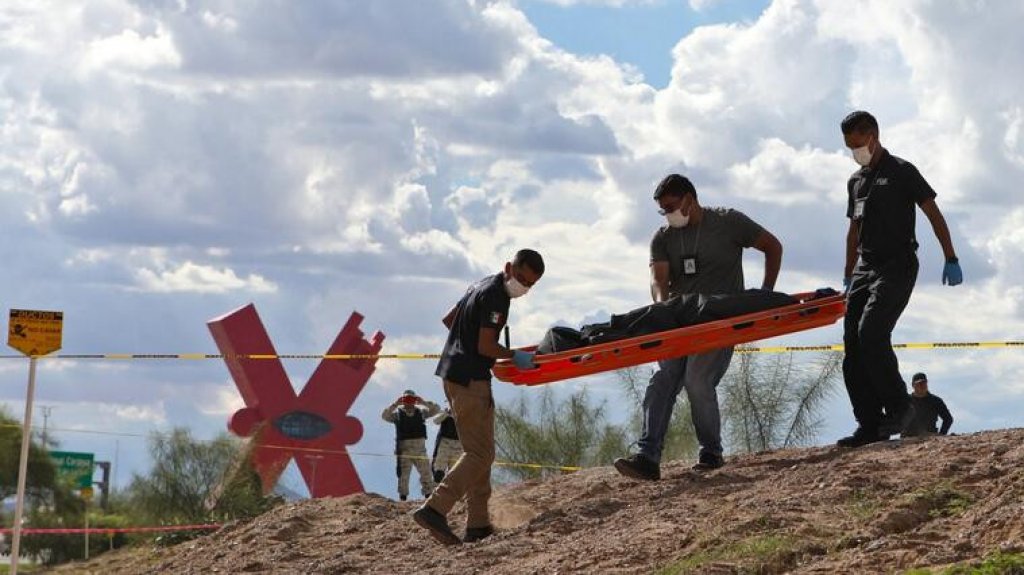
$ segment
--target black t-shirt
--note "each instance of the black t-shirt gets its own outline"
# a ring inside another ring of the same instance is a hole
[[[469,288],[458,304],[451,328],[435,373],[444,379],[463,385],[468,385],[471,380],[490,380],[495,359],[478,354],[479,332],[482,327],[495,328],[496,335],[506,323],[511,300],[504,286],[504,275],[500,273],[481,280]]]
[[[946,405],[940,397],[929,393],[923,397],[911,396],[911,402],[914,408],[914,418],[906,435],[919,435],[925,432],[946,434],[953,423],[953,418]],[[936,421],[942,419],[941,429],[937,428]]]
[[[858,251],[866,264],[879,265],[892,257],[914,252],[918,246],[915,235],[916,207],[934,198],[936,194],[914,165],[883,150],[882,155],[876,168],[864,167],[853,174],[848,181],[848,198],[847,217],[859,223]]]

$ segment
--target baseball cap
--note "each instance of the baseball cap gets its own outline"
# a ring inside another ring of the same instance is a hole
[[[918,372],[913,375],[912,379],[912,383],[915,383],[919,381],[923,381],[927,382],[927,378],[926,374],[922,372]]]

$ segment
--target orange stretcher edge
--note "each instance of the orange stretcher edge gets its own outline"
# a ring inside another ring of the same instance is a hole
[[[642,364],[668,358],[679,357],[828,325],[837,321],[845,312],[845,295],[841,294],[813,299],[814,293],[791,294],[799,303],[661,332],[593,345],[562,352],[535,356],[536,369],[519,370],[510,360],[500,360],[493,366],[493,374],[500,380],[518,385],[539,385]],[[527,346],[519,349],[532,352],[538,346]]]

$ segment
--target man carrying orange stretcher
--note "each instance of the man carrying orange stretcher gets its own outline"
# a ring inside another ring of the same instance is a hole
[[[698,202],[696,189],[688,179],[678,174],[672,174],[661,180],[653,195],[668,223],[656,232],[652,241],[650,261],[652,299],[658,303],[680,294],[735,294],[744,290],[742,255],[744,248],[756,248],[765,254],[765,270],[760,289],[773,290],[781,265],[783,247],[776,237],[742,213],[732,209],[702,207]],[[724,464],[720,418],[716,387],[728,368],[733,351],[732,346],[682,357],[659,360],[659,369],[652,377],[643,401],[643,425],[637,453],[614,461],[615,468],[623,475],[644,480],[660,480],[660,461],[664,440],[677,396],[685,388],[689,400],[692,418],[700,448],[699,459],[693,469],[702,470],[719,468]]]

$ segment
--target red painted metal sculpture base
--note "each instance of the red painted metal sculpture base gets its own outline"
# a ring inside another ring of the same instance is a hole
[[[346,448],[361,440],[363,429],[361,422],[347,413],[375,369],[376,358],[362,359],[323,359],[300,393],[296,394],[254,306],[250,304],[208,322],[208,326],[246,405],[230,418],[228,428],[238,436],[253,438],[252,462],[261,479],[264,493],[270,493],[293,456],[312,497],[341,496],[365,491]],[[378,331],[369,342],[358,327],[364,317],[354,311],[326,355],[378,355],[385,336]]]

